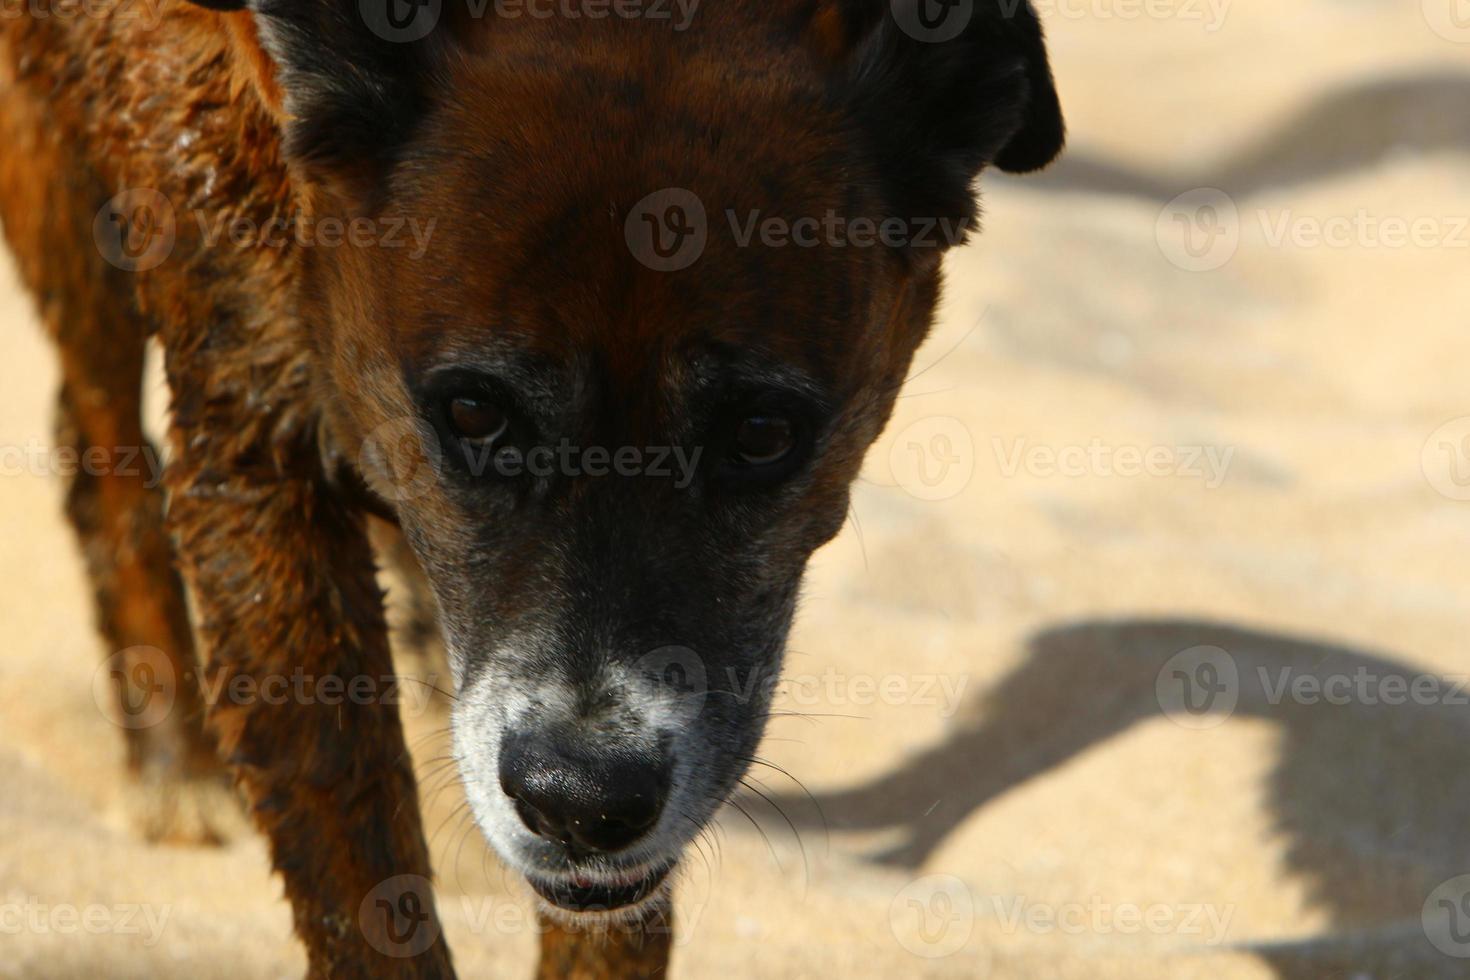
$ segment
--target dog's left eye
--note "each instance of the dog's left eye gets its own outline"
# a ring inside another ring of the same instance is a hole
[[[482,443],[494,441],[505,433],[509,425],[509,418],[506,412],[497,405],[482,398],[470,396],[459,396],[450,400],[447,409],[449,421],[456,435],[468,441]]]
[[[734,433],[733,454],[739,463],[749,466],[769,466],[786,458],[796,446],[796,428],[791,419],[777,415],[754,415],[741,420]]]

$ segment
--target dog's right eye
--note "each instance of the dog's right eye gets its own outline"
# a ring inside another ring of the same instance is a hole
[[[505,434],[509,426],[509,416],[501,407],[481,397],[462,395],[449,400],[447,411],[449,422],[456,436],[467,441],[482,444],[492,442]]]
[[[743,465],[755,467],[768,466],[778,463],[794,450],[797,436],[795,425],[791,419],[777,415],[756,415],[743,419],[736,428],[733,440],[732,451],[736,461]]]

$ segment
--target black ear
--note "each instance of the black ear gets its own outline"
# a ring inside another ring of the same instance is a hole
[[[420,117],[424,83],[449,36],[445,23],[449,0],[193,0],[216,10],[251,10],[261,45],[273,66],[283,100],[284,147],[288,158],[324,181],[336,185],[358,203],[391,161]]]
[[[986,165],[1017,173],[1040,169],[1060,154],[1064,141],[1064,125],[1039,22],[1028,0],[835,0],[845,34],[845,49],[838,67],[850,109],[872,140],[893,205],[919,216],[973,218],[972,181]]]

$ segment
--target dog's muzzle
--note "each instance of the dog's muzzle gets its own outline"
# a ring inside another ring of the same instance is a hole
[[[594,747],[555,730],[513,734],[502,743],[499,759],[500,785],[523,824],[534,834],[563,851],[571,870],[553,876],[527,875],[532,886],[547,902],[572,911],[613,910],[642,902],[662,884],[672,865],[619,872],[580,872],[575,869],[616,865],[616,855],[641,841],[658,823],[668,798],[672,768],[665,754],[656,748]]]

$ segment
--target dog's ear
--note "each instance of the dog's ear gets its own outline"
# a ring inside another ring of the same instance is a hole
[[[1040,24],[1028,0],[819,0],[808,28],[809,39],[835,80],[837,94],[873,146],[890,204],[911,216],[973,218],[976,206],[971,191],[972,181],[986,165],[1016,173],[1038,170],[1056,157],[1064,144],[1064,125]]]
[[[254,53],[266,63],[267,103],[282,124],[286,157],[313,176],[338,187],[350,199],[359,204],[421,116],[423,91],[429,75],[452,41],[446,0],[380,0],[193,0],[197,5],[227,13],[237,41],[257,49]]]

